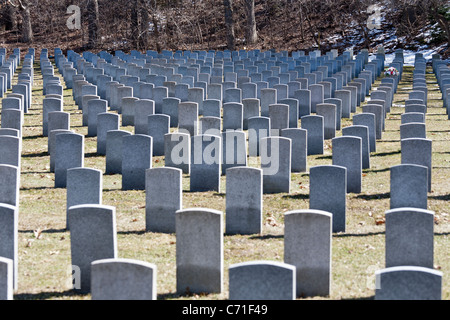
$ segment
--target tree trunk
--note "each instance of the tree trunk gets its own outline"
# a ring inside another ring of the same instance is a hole
[[[30,10],[28,5],[22,9],[23,26],[22,27],[22,42],[27,43],[31,43],[33,40],[33,35],[31,21]]]
[[[245,5],[245,9],[247,18],[246,33],[246,38],[247,44],[253,44],[257,42],[257,31],[256,27],[255,10],[255,1],[253,0],[246,0],[244,1]]]
[[[141,18],[141,31],[139,39],[140,47],[146,50],[147,50],[148,46],[149,28],[149,23],[150,19],[147,4],[145,0],[141,0],[141,6],[140,10]]]
[[[4,24],[5,30],[9,31],[17,29],[17,12],[16,8],[13,7],[8,5],[9,6],[5,6],[3,13],[4,21],[1,23]]]
[[[89,34],[88,46],[89,48],[93,48],[97,46],[98,40],[98,32],[99,18],[99,14],[98,1],[96,0],[89,0],[87,9],[88,11],[88,36]]]
[[[131,40],[132,46],[138,50],[139,50],[139,37],[140,33],[139,22],[139,0],[135,0],[135,1],[130,2],[131,6],[131,19],[130,23],[131,27]]]
[[[226,28],[227,36],[226,34],[227,42],[227,47],[230,51],[235,49],[235,34],[234,27],[233,10],[232,5],[233,7],[233,0],[224,0],[223,2],[225,9],[225,20]]]

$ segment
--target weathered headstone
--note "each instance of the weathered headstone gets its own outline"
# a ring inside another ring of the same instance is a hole
[[[220,171],[222,160],[222,144],[221,137],[210,135],[199,135],[191,137],[191,151],[190,174],[190,192],[220,191]]]
[[[420,165],[424,166],[428,168],[428,191],[431,192],[432,178],[432,140],[429,139],[412,138],[408,139],[401,140],[401,164],[413,164]]]
[[[90,292],[91,284],[91,263],[96,260],[113,258],[117,258],[117,247],[116,218],[115,207],[100,205],[77,205],[69,208],[68,213],[69,228],[70,230],[71,256],[72,270],[75,271],[73,277],[75,277],[74,286],[74,290],[84,293]]]
[[[284,259],[285,263],[295,266],[296,278],[296,297],[321,296],[329,296],[331,292],[331,281],[332,223],[334,216],[329,212],[318,210],[300,210],[287,212],[285,216],[284,255]]]
[[[175,233],[175,212],[182,209],[182,170],[174,168],[154,168],[146,170],[146,231],[156,232]]]
[[[346,228],[346,204],[347,182],[347,170],[345,167],[333,165],[323,165],[310,168],[310,209],[330,212],[333,216],[333,232],[345,232]]]
[[[131,135],[122,137],[122,190],[145,190],[145,174],[146,170],[152,168],[152,150],[153,142],[152,144],[153,137],[146,135]]]
[[[443,273],[434,269],[412,266],[399,266],[380,270],[375,273],[377,287],[375,293],[375,300],[442,300],[442,293]]]
[[[177,292],[181,294],[190,293],[221,293],[223,289],[223,234],[224,230],[223,221],[223,213],[217,210],[205,209],[186,209],[177,211],[176,216],[176,284]]]
[[[157,276],[157,267],[153,264],[141,261],[130,259],[117,259],[104,259],[93,261],[91,265],[91,294],[92,300],[156,300],[157,294],[156,290]]]
[[[332,165],[341,166],[347,168],[347,193],[360,193],[362,184],[362,156],[361,152],[362,148],[362,140],[360,137],[350,136],[343,136],[332,139],[332,146],[333,150],[332,157]]]
[[[295,267],[284,263],[268,261],[256,261],[252,262],[247,262],[231,265],[229,269],[229,300],[295,300],[295,292],[296,278]]]
[[[416,266],[430,268],[434,268],[434,212],[427,210],[416,208],[410,208],[399,208],[386,211],[385,218],[386,216],[385,263],[386,267],[405,266]]]
[[[84,136],[76,133],[60,133],[55,136],[55,148],[54,152],[55,160],[55,188],[66,188],[67,180],[67,173],[68,169],[75,168],[84,167]]]
[[[290,193],[291,173],[291,157],[292,143],[291,139],[282,137],[267,137],[260,140],[261,154],[261,167],[263,170],[264,179],[263,180],[263,193]]]

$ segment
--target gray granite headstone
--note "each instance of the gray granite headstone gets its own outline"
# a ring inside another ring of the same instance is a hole
[[[362,140],[360,137],[350,136],[343,136],[332,139],[332,146],[333,150],[332,157],[332,165],[341,166],[347,168],[347,193],[360,193],[362,185],[362,156],[361,152],[362,148]]]
[[[380,270],[375,273],[377,287],[375,293],[375,300],[442,300],[442,293],[443,273],[434,269],[412,266],[399,266]]]
[[[159,168],[147,169],[146,174],[146,231],[170,233],[175,233],[175,212],[182,209],[182,170],[180,169],[166,167],[168,168]]]
[[[386,211],[385,215],[386,219],[385,244],[385,263],[386,267],[404,266],[416,266],[430,268],[434,268],[434,212],[427,210],[416,208],[399,208]]]
[[[295,267],[296,277],[296,297],[329,296],[331,292],[331,275],[332,227],[333,215],[329,212],[318,210],[299,210],[285,213],[284,256],[284,262]]]
[[[91,294],[92,300],[156,300],[157,296],[157,269],[156,265],[147,262],[130,259],[117,259],[104,259],[93,261],[91,265]]]
[[[178,294],[195,293],[221,293],[223,288],[224,245],[223,240],[224,227],[223,222],[223,212],[210,209],[197,208],[181,210],[176,212],[176,286]]]
[[[136,135],[124,136],[122,139],[122,190],[145,190],[145,174],[146,170],[152,168],[152,148],[153,144],[152,142],[153,138],[151,136],[138,134],[140,135]]]
[[[102,259],[117,258],[116,212],[114,207],[102,205],[90,205],[81,205],[70,207],[68,211],[68,216],[70,236],[71,259],[74,281],[74,290],[83,293],[89,293],[91,286],[91,262]]]
[[[295,267],[291,265],[283,263],[271,261],[254,261],[234,264],[229,267],[229,300],[295,300],[295,296],[296,276]]]

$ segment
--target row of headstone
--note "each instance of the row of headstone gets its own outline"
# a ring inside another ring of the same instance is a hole
[[[255,261],[236,264],[229,267],[229,299],[276,299],[287,300],[302,297],[331,295],[331,239],[333,214],[319,210],[299,210],[285,213],[284,263],[265,261]],[[95,205],[82,205],[69,208],[69,221],[71,233],[71,254],[75,277],[74,288],[86,293],[92,291],[93,299],[151,299],[156,297],[156,269],[154,265],[137,261],[117,259],[117,246],[114,207]],[[441,299],[442,283],[442,272],[433,270],[433,227],[434,213],[428,210],[409,208],[398,208],[386,212],[386,239],[385,250],[386,268],[376,272],[376,299]],[[223,212],[207,209],[186,209],[177,211],[175,216],[177,244],[176,249],[176,285],[178,294],[195,293],[223,293]],[[271,283],[271,290],[267,290],[267,280]],[[146,283],[136,284],[139,278]],[[96,232],[88,232],[94,225]]]
[[[433,228],[434,212],[428,210],[427,199],[428,194],[431,190],[431,177],[432,141],[426,138],[425,118],[427,105],[426,61],[419,52],[415,57],[413,77],[413,89],[409,94],[409,98],[406,102],[405,111],[402,115],[400,128],[401,150],[401,164],[390,168],[390,210],[386,212],[385,268],[376,272],[376,289],[375,300],[441,300],[442,284],[442,272],[434,270],[434,235]]]
[[[438,86],[442,94],[441,98],[443,101],[443,106],[446,110],[446,114],[448,115],[448,119],[450,120],[450,69],[445,60],[443,60],[439,54],[435,54],[432,58],[432,62],[433,72],[437,79]]]
[[[28,55],[21,62],[19,49],[15,49],[12,55],[6,60],[6,50],[0,50],[0,96],[2,100],[0,140],[0,256],[0,300],[12,300],[14,291],[18,286],[18,225],[20,180],[22,145],[22,131],[24,116],[31,105],[31,89],[33,73],[33,57]],[[21,65],[22,72],[18,76],[17,82],[13,82],[17,68]]]

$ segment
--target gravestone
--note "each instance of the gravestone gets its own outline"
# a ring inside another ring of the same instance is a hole
[[[221,101],[219,100],[213,99],[203,100],[203,106],[204,110],[203,111],[203,116],[206,117],[221,117]]]
[[[297,99],[299,103],[299,118],[303,117],[304,116],[309,116],[311,113],[311,90],[301,89],[294,92],[294,99]]]
[[[434,212],[428,210],[416,208],[410,208],[399,208],[386,211],[385,218],[386,216],[385,263],[386,267],[407,266],[416,266],[429,268],[433,268],[434,264]]]
[[[285,213],[284,258],[284,262],[295,267],[296,277],[296,297],[323,296],[329,296],[331,291],[331,277],[332,227],[333,215],[329,212],[318,210],[299,210]]]
[[[122,100],[121,104],[122,124],[123,127],[130,126],[134,126],[135,114],[135,102],[139,100],[138,98],[132,97],[123,97]]]
[[[104,113],[97,114],[97,155],[106,155],[106,140],[107,132],[111,130],[119,130],[119,125],[120,115],[113,113],[108,112]]]
[[[406,124],[401,124],[400,127],[400,138],[401,140],[405,139],[414,138],[419,138],[426,139],[426,127],[425,123],[408,123]]]
[[[296,280],[295,267],[284,263],[268,261],[254,261],[234,264],[229,267],[229,300],[295,300],[295,290]]]
[[[165,167],[177,168],[181,169],[184,174],[189,174],[190,172],[191,143],[190,135],[186,133],[172,133],[164,136],[165,163]]]
[[[369,132],[368,127],[364,126],[360,126],[354,125],[342,129],[342,135],[345,136],[353,136],[360,137],[362,140],[361,150],[362,160],[362,169],[369,169],[370,167],[370,155],[369,136]]]
[[[68,211],[68,217],[70,233],[71,262],[72,268],[75,272],[74,290],[83,293],[89,293],[91,286],[91,263],[96,260],[113,258],[117,258],[116,212],[114,207],[102,205],[90,205],[81,205],[70,207]]]
[[[106,167],[105,174],[121,174],[122,172],[123,151],[122,148],[122,137],[131,135],[131,133],[127,131],[121,130],[109,130],[106,135],[106,158],[105,156],[106,163]]]
[[[425,115],[424,113],[412,112],[410,113],[405,113],[401,115],[401,124],[413,123],[425,123]]]
[[[292,144],[291,139],[280,137],[268,137],[260,140],[261,152],[261,169],[262,167],[264,177],[263,182],[263,193],[290,193],[291,171],[291,156]]]
[[[363,113],[370,113],[375,115],[375,134],[376,140],[378,140],[382,139],[383,125],[384,116],[383,112],[383,108],[381,105],[369,104],[364,106],[363,107]]]
[[[223,112],[223,129],[224,131],[229,130],[243,130],[243,105],[240,103],[228,102],[230,103],[224,103],[222,108]]]
[[[428,168],[428,192],[432,191],[431,190],[432,170],[432,140],[429,139],[412,138],[408,139],[401,140],[401,164],[413,164],[420,165],[424,166]]]
[[[360,137],[350,136],[343,136],[332,139],[332,146],[333,150],[332,155],[332,165],[341,166],[347,168],[347,193],[361,193],[362,177],[362,156],[361,152],[362,148],[362,140]]]
[[[154,168],[146,170],[146,231],[154,232],[175,233],[175,215],[177,211],[182,209],[182,170],[174,168]]]
[[[307,130],[303,129],[295,128],[291,128],[289,129],[285,129],[281,130],[281,136],[287,138],[291,139],[292,143],[291,158],[291,172],[307,172]]]
[[[331,139],[335,137],[336,135],[336,106],[333,104],[328,104],[322,103],[316,105],[316,114],[323,117],[324,131],[324,139]]]
[[[178,127],[178,107],[181,102],[181,99],[173,97],[167,97],[169,98],[164,98],[162,104],[162,114],[164,114],[170,116],[170,127]]]
[[[156,114],[148,116],[148,130],[147,134],[152,137],[153,149],[153,156],[160,156],[164,155],[164,135],[170,132],[170,117],[166,115],[160,114]]]
[[[11,282],[11,290],[17,289],[18,283],[18,262],[19,258],[18,253],[18,206],[7,204],[2,202],[0,205],[0,258],[10,259],[12,263],[10,272]],[[1,285],[2,280],[0,280],[0,293],[3,292],[5,287]],[[2,261],[0,259],[0,270]]]
[[[227,169],[237,166],[247,166],[247,153],[246,134],[242,131],[227,130],[221,134],[222,142],[222,175],[226,175]]]
[[[344,166],[330,165],[314,166],[310,170],[310,209],[326,211],[333,215],[332,232],[345,232],[346,228],[346,204],[347,182],[347,170]]]
[[[340,99],[342,102],[342,118],[350,118],[351,116],[351,91],[347,90],[336,90],[334,96],[334,98]]]
[[[197,103],[189,102],[183,102],[179,104],[179,110],[178,117],[179,121],[178,126],[179,132],[184,133],[188,133],[192,136],[198,135],[198,124],[199,108]]]
[[[376,152],[376,129],[375,125],[376,121],[376,117],[375,114],[371,113],[362,113],[358,114],[353,115],[353,125],[356,126],[365,126],[368,128],[369,150],[371,152]]]
[[[262,229],[263,187],[263,179],[262,170],[257,168],[241,167],[236,167],[227,169],[226,200],[226,234],[260,234]]]
[[[207,116],[203,116],[200,120],[200,133],[203,134],[207,134],[212,135],[221,136],[221,127],[222,119],[218,117]]]
[[[131,135],[122,137],[122,190],[145,190],[145,172],[152,167],[152,157],[153,137],[146,135]]]
[[[259,117],[260,115],[260,100],[255,98],[248,98],[242,100],[243,110],[243,130],[248,130],[248,119],[252,118],[253,117]],[[220,117],[220,106],[218,116]]]
[[[191,137],[191,150],[190,173],[190,191],[193,192],[220,191],[220,170],[222,159],[222,144],[221,137],[210,135],[199,135]]]
[[[130,259],[117,259],[104,259],[93,261],[91,265],[91,294],[92,300],[156,300],[157,296],[156,288],[157,278],[157,269],[156,265],[146,262]]]
[[[12,136],[5,135],[0,137],[0,165],[9,165],[18,167],[20,171],[21,163],[21,138]]]
[[[412,266],[399,266],[380,270],[375,273],[376,281],[378,285],[375,292],[375,300],[442,300],[442,289],[443,273],[434,269]]]
[[[178,294],[193,293],[221,293],[223,289],[223,234],[224,230],[223,221],[223,213],[219,211],[210,209],[184,209],[176,212],[176,286]]]
[[[0,257],[0,301],[7,300],[13,300],[14,287],[13,286],[13,263],[14,263],[11,259]]]
[[[60,133],[55,136],[55,147],[54,151],[55,161],[55,188],[66,188],[67,182],[67,171],[72,168],[84,167],[84,136],[76,133]]]
[[[308,155],[316,155],[324,153],[324,120],[323,116],[315,115],[308,116],[303,116],[301,119],[301,128],[307,130],[307,141]]]
[[[90,168],[73,168],[67,170],[67,194],[66,201],[67,215],[68,213],[68,209],[73,206],[87,204],[102,204],[103,178],[102,171]],[[69,227],[67,218],[66,223],[66,227]]]
[[[97,121],[98,115],[102,113],[106,113],[108,108],[108,103],[106,100],[98,99],[92,99],[94,100],[90,100],[87,104],[88,122],[88,132],[87,136],[89,137],[93,137],[97,136]]]
[[[390,168],[390,209],[402,208],[409,207],[414,208],[427,209],[428,175],[428,168],[420,165],[402,164]]]
[[[270,136],[270,118],[266,117],[253,117],[248,119],[248,138],[249,152],[249,156],[254,157],[261,155],[260,144],[260,140]]]
[[[43,135],[44,137],[48,137],[48,113],[57,111],[62,112],[63,110],[63,104],[61,100],[53,98],[44,98],[43,101]]]

